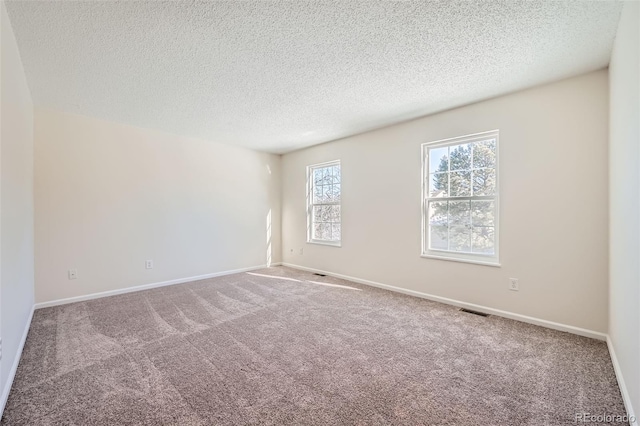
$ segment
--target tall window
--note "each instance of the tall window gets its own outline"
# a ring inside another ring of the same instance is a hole
[[[340,160],[320,164],[312,165],[307,168],[308,174],[308,191],[307,195],[308,205],[308,242],[340,246],[341,240],[341,177]]]
[[[498,130],[422,144],[423,172],[423,256],[497,265],[498,261]]]

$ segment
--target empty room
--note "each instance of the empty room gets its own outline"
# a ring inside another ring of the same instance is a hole
[[[1,0],[0,145],[0,407],[1,425],[636,425],[640,406],[640,1],[535,0],[301,1]]]

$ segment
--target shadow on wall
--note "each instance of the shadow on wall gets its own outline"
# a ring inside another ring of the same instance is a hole
[[[267,267],[270,267],[272,262],[272,228],[271,224],[272,220],[272,212],[270,208],[266,218],[266,227],[267,251],[267,256],[266,263]]]
[[[266,218],[266,266],[270,267],[272,263],[272,210],[271,207],[268,211]],[[266,170],[271,179],[272,172],[271,168],[269,164],[266,165]]]

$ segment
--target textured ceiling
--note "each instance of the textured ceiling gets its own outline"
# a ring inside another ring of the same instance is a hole
[[[403,1],[267,2],[49,1],[12,1],[5,3],[14,28],[35,104],[67,111],[265,151],[280,153],[358,133],[385,125],[603,67],[608,64],[621,8],[619,2],[511,1]]]

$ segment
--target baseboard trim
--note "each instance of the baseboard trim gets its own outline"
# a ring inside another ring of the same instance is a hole
[[[7,381],[2,391],[2,395],[0,401],[0,418],[1,418],[5,408],[8,399],[21,357],[23,349],[25,344],[32,320],[34,312],[34,307],[32,307],[26,324],[23,333],[21,340],[10,371],[8,376]]]
[[[615,350],[612,342],[610,336],[607,336],[606,340],[608,348],[612,362],[615,374],[619,387],[622,397],[625,408],[628,415],[630,419],[633,418],[636,420],[633,422],[629,422],[630,425],[638,425],[637,419],[635,415],[631,401],[622,373],[622,371],[618,362]]]
[[[183,283],[217,277],[261,269],[268,267],[266,264],[244,268],[218,272],[202,275],[159,282],[113,290],[72,297],[37,303],[35,305],[35,309],[38,309],[101,298],[123,294]],[[271,266],[278,266],[282,263],[271,263]]]
[[[604,333],[572,326],[506,311],[475,304],[416,291],[381,283],[326,271],[301,266],[285,262],[281,262],[283,266],[315,273],[321,273],[326,275],[351,281],[362,284],[380,288],[451,305],[478,311],[489,314],[561,331],[595,339],[605,341],[608,336]]]

